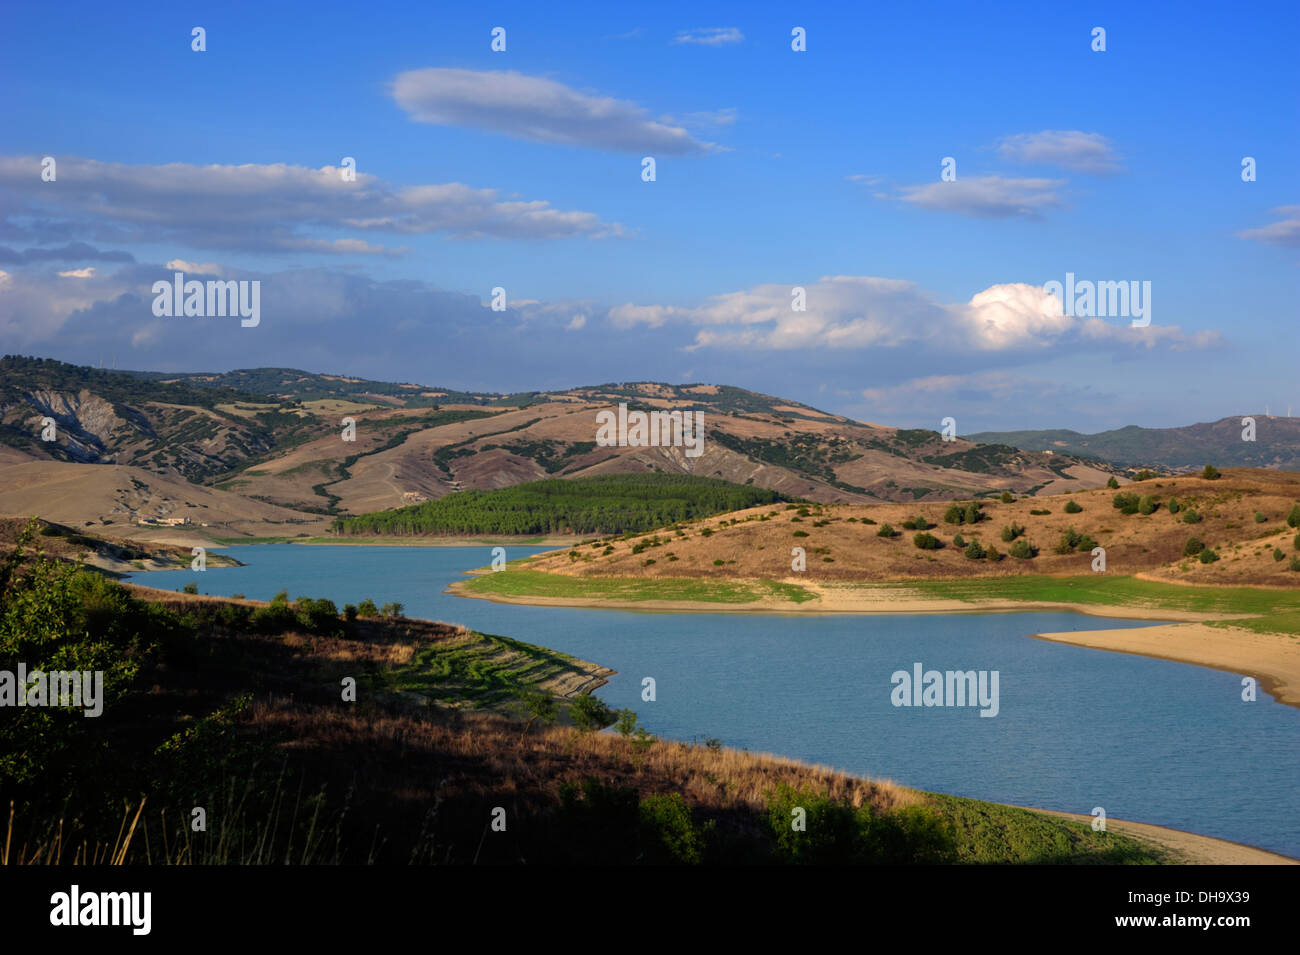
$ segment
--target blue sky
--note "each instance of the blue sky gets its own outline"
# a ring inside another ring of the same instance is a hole
[[[0,350],[142,369],[213,370],[271,364],[500,392],[642,379],[736,384],[880,423],[930,427],[952,414],[962,433],[993,428],[1166,426],[1300,405],[1295,369],[1300,253],[1300,139],[1296,4],[1105,4],[701,5],[493,4],[458,10],[425,4],[132,4],[131,12],[74,2],[61,11],[11,10],[0,45]],[[255,329],[223,317],[156,318],[151,284],[183,268],[191,278],[261,281],[263,318]],[[1061,318],[1041,288],[1069,272],[1091,281],[1151,282],[1150,326],[1133,329],[1125,316]],[[337,166],[354,156],[358,179],[344,186]],[[507,311],[487,308],[494,287],[507,289]],[[56,181],[40,181],[44,156],[57,160]],[[956,159],[956,181],[940,181],[942,158]],[[792,27],[806,29],[807,51],[791,50]],[[656,181],[642,181],[642,157],[656,158]],[[192,27],[206,29],[206,51],[191,50]],[[806,312],[791,309],[793,286],[806,289]],[[506,51],[490,49],[495,26],[506,28]],[[1242,182],[1241,162],[1256,159],[1257,180]],[[1106,51],[1092,50],[1096,26],[1106,29]]]

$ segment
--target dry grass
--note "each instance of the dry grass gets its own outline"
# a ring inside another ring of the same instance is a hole
[[[1157,579],[1205,584],[1300,587],[1300,576],[1271,555],[1274,545],[1291,555],[1296,529],[1285,526],[1289,509],[1300,500],[1300,474],[1258,469],[1229,469],[1215,482],[1193,477],[1160,478],[1127,485],[1123,491],[1154,496],[1162,505],[1153,515],[1125,515],[1111,505],[1115,490],[1101,489],[1062,495],[1027,497],[1006,504],[995,498],[981,500],[987,519],[973,526],[947,524],[942,519],[950,502],[858,505],[812,505],[810,515],[794,522],[797,512],[781,506],[757,507],[683,525],[681,537],[673,530],[657,532],[663,543],[633,554],[634,545],[655,533],[552,552],[524,562],[523,567],[565,575],[643,578],[690,577],[717,579],[798,579],[824,583],[922,579],[953,579],[1026,574],[1071,575],[1091,573],[1091,553],[1056,554],[1052,551],[1067,527],[1091,535],[1107,552],[1107,574],[1127,576],[1142,573]],[[1001,528],[1014,522],[1027,528],[1023,536],[1040,548],[1037,558],[1021,560],[1006,556],[1010,544],[1000,539]],[[945,547],[935,551],[918,550],[902,522],[923,515]],[[997,562],[968,559],[952,542],[955,534],[993,546],[1005,556]],[[1215,550],[1222,559],[1209,565],[1183,558],[1183,547],[1193,535]],[[1165,506],[1171,497],[1202,515],[1200,524],[1186,524]],[[807,571],[791,573],[791,550],[798,545],[806,551]],[[900,533],[890,540],[876,536],[886,522]],[[1063,510],[1069,500],[1084,508],[1073,515]],[[1266,515],[1266,523],[1254,523],[1255,512]]]

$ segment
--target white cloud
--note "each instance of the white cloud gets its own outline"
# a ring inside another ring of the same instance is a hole
[[[179,162],[152,166],[102,162],[72,157],[61,158],[59,189],[42,189],[40,179],[30,175],[32,157],[4,157],[0,159],[0,186],[21,199],[4,210],[8,224],[33,233],[38,228],[16,225],[18,218],[38,216],[50,232],[110,233],[114,241],[175,242],[203,248],[361,255],[402,252],[351,235],[320,237],[321,231],[382,232],[401,234],[446,233],[458,236],[518,239],[599,238],[626,234],[623,227],[588,212],[554,209],[545,201],[503,197],[497,190],[475,188],[460,183],[397,186],[360,172],[352,182],[344,182],[338,167],[309,168],[285,164],[193,165]],[[65,217],[63,223],[52,220],[51,213]]]
[[[1035,133],[1023,133],[1006,137],[997,144],[998,153],[1005,159],[1031,164],[1052,165],[1083,172],[1098,174],[1117,171],[1120,167],[1113,147],[1109,140],[1100,134],[1071,130],[1048,130]]]
[[[399,73],[390,86],[394,100],[414,121],[438,125],[475,128],[535,142],[586,147],[639,154],[684,156],[705,154],[716,149],[715,144],[697,140],[683,127],[650,118],[647,110],[634,102],[582,92],[557,81],[510,71],[481,71],[453,68],[426,68]]]
[[[65,271],[61,271],[57,273],[60,277],[69,278],[89,278],[94,276],[96,272],[95,267],[86,267],[84,268]]]
[[[1274,215],[1283,217],[1278,221],[1262,227],[1243,231],[1238,233],[1239,238],[1255,240],[1285,247],[1300,247],[1300,205],[1277,207],[1269,211]]]
[[[1184,333],[1176,326],[1153,325],[1141,329],[1096,318],[1082,319],[1064,315],[1060,300],[1039,286],[1017,283],[998,284],[981,291],[965,303],[941,304],[910,282],[867,276],[828,276],[805,286],[807,311],[793,312],[791,286],[771,284],[717,296],[698,307],[624,304],[610,309],[606,317],[615,327],[630,328],[639,325],[657,328],[673,323],[697,327],[689,351],[710,347],[741,351],[815,349],[835,350],[919,347],[941,353],[1035,353],[1069,346],[1103,348],[1151,348],[1160,346],[1178,349],[1208,347],[1220,340],[1217,332]]]
[[[1040,217],[1042,212],[1062,204],[1056,191],[1066,184],[1064,180],[1036,178],[1007,178],[996,176],[960,178],[952,182],[937,181],[929,184],[900,187],[902,200],[933,211],[949,212],[976,218]]]
[[[207,274],[217,276],[223,275],[225,270],[220,264],[212,263],[200,264],[177,258],[167,262],[165,266],[168,270],[197,274]]]
[[[673,41],[674,44],[689,44],[711,46],[718,46],[742,43],[744,39],[743,33],[736,27],[711,27],[679,31]]]

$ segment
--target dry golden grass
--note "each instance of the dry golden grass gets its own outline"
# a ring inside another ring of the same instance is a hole
[[[1300,474],[1257,469],[1230,469],[1214,482],[1195,477],[1159,478],[1127,485],[1123,491],[1155,497],[1162,505],[1153,515],[1125,515],[1111,505],[1116,491],[1104,488],[1065,495],[1025,497],[1006,504],[995,498],[980,501],[987,519],[973,526],[947,524],[942,520],[950,502],[858,505],[813,505],[809,515],[794,522],[797,512],[782,505],[753,508],[682,525],[682,536],[670,529],[657,534],[664,543],[633,554],[634,545],[656,534],[639,535],[629,540],[612,539],[538,556],[523,566],[560,574],[583,576],[798,579],[825,583],[967,578],[1032,573],[1064,576],[1091,573],[1091,553],[1056,554],[1052,551],[1067,528],[1091,535],[1107,552],[1107,574],[1139,575],[1204,584],[1237,584],[1298,587],[1300,576],[1272,556],[1274,545],[1291,555],[1296,529],[1285,526],[1288,512],[1300,499]],[[1023,536],[1040,549],[1031,561],[1006,556],[1011,544],[1000,539],[1001,528],[1014,522],[1027,528]],[[923,515],[945,547],[936,551],[919,550],[902,522]],[[952,542],[956,534],[995,548],[1005,556],[998,562],[968,559]],[[1222,557],[1217,563],[1205,564],[1183,558],[1184,544],[1194,535]],[[807,571],[791,574],[792,547],[806,550]],[[1204,518],[1194,526],[1181,521],[1190,506]],[[900,533],[890,540],[876,535],[885,522]],[[1175,496],[1185,509],[1173,516],[1165,505]],[[1063,510],[1069,500],[1084,508],[1073,515]],[[1267,522],[1255,524],[1255,512],[1265,514]],[[603,557],[607,544],[614,552]],[[869,516],[876,524],[860,523]]]

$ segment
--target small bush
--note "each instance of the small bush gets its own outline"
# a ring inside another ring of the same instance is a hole
[[[1138,513],[1145,515],[1149,515],[1153,513],[1158,509],[1159,505],[1150,495],[1139,498],[1138,505]]]
[[[1201,523],[1202,519],[1201,515],[1193,509],[1188,509],[1181,518],[1184,523],[1191,524]]]
[[[1024,534],[1025,528],[1017,523],[1012,521],[1012,524],[1003,527],[1000,533],[1001,540],[1008,543],[1013,541]]]
[[[1300,528],[1300,504],[1295,504],[1288,513],[1287,520],[1287,524],[1291,527]]]
[[[1182,504],[1176,499],[1178,498],[1171,498],[1167,506],[1169,513],[1176,514],[1182,509]]]
[[[1049,515],[1052,513],[1050,509],[1031,509],[1030,514],[1034,516],[1044,516]]]
[[[570,706],[569,712],[572,720],[579,729],[585,731],[592,731],[602,729],[613,724],[616,719],[614,712],[603,701],[587,692],[576,698]]]
[[[1218,560],[1220,558],[1212,549],[1206,548],[1199,553],[1198,558],[1202,564],[1209,564]]]
[[[1106,487],[1110,489],[1116,489],[1120,486],[1115,476],[1112,475],[1107,482]]]
[[[1267,520],[1267,516],[1261,512],[1255,512],[1254,517],[1255,523],[1265,523]]]
[[[198,594],[197,582],[188,582],[183,586],[182,591],[187,594]]]
[[[1204,543],[1197,538],[1193,536],[1186,543],[1183,550],[1183,555],[1187,557],[1192,557],[1196,556],[1203,551],[1205,547]]]
[[[808,532],[801,530],[797,530],[793,532],[792,536],[797,538],[806,537],[810,536]]]
[[[985,551],[978,541],[971,540],[964,550],[964,556],[970,559],[981,559],[985,557]]]
[[[1201,473],[1200,477],[1207,480],[1215,480],[1221,477],[1221,475],[1217,468],[1212,465],[1207,464]]]
[[[1300,572],[1300,557],[1294,555],[1290,558],[1289,565],[1289,569],[1294,572]]]
[[[927,550],[936,550],[940,548],[941,544],[938,538],[928,533],[921,532],[914,535],[914,544],[918,549]]]
[[[884,538],[891,538],[895,536],[896,532],[890,524],[886,523],[879,526],[876,536]]]
[[[379,615],[379,611],[374,601],[369,598],[364,598],[357,606],[358,615],[361,617],[375,617]]]
[[[1063,508],[1066,513],[1080,513],[1084,508],[1075,501],[1071,500],[1066,503]]]
[[[943,519],[946,523],[961,525],[964,520],[964,510],[956,505],[952,505],[945,511]]]
[[[1273,558],[1276,562],[1280,562],[1285,558],[1285,554],[1281,548],[1275,547],[1273,551]]]
[[[1013,557],[1020,559],[1032,559],[1037,553],[1037,548],[1023,537],[1013,543],[1008,553]]]
[[[1015,500],[1014,496],[1008,491],[1004,491],[1000,498],[1001,502],[1006,504],[1013,503]]]
[[[966,542],[962,534],[958,533],[953,537],[953,545],[959,548],[963,548],[966,546]]]

